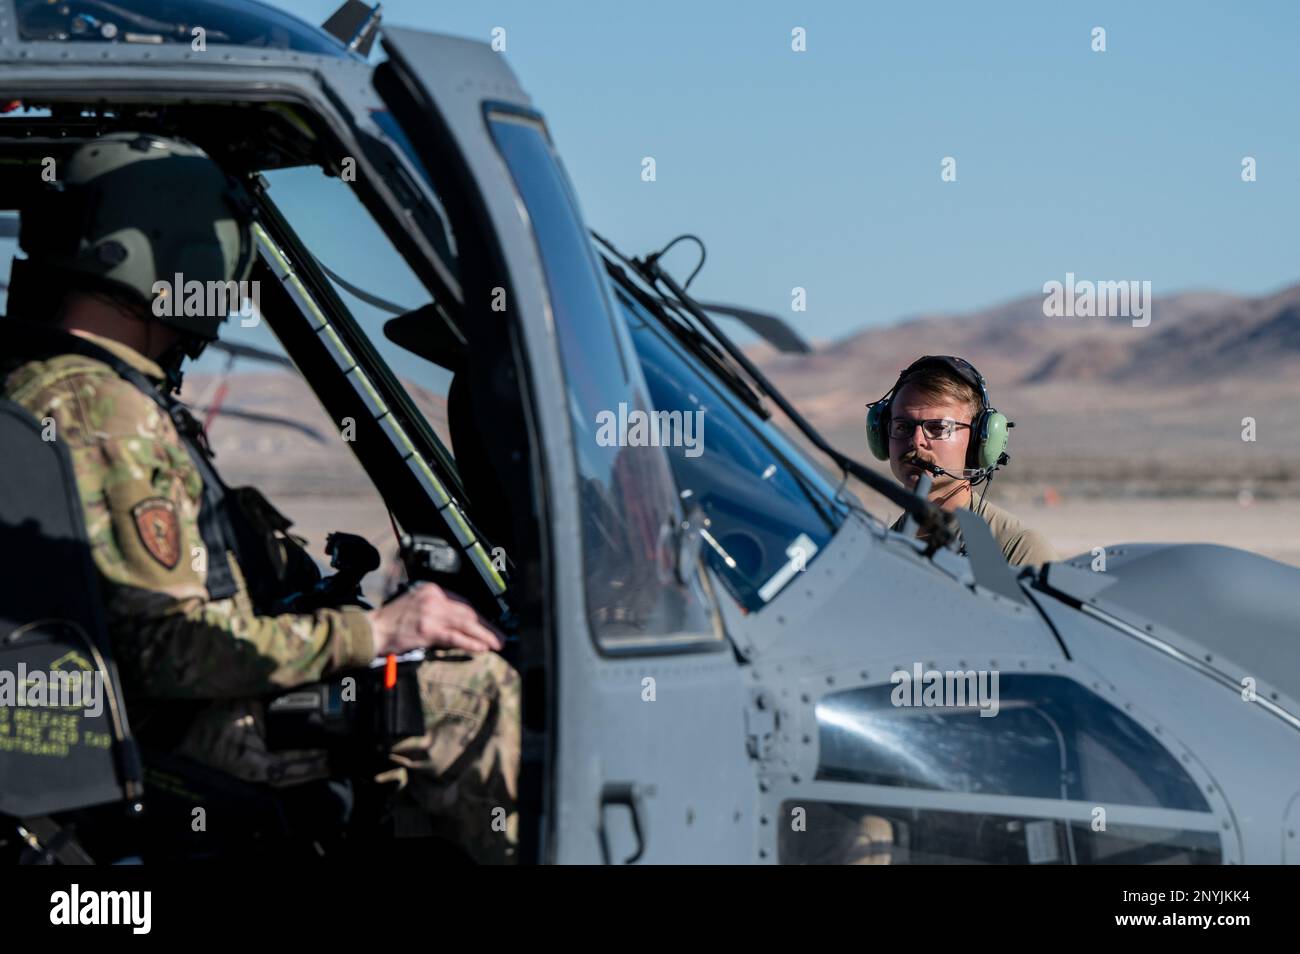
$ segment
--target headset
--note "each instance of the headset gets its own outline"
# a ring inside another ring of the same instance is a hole
[[[908,379],[927,367],[944,368],[977,390],[981,399],[981,408],[971,425],[972,433],[967,455],[967,469],[960,475],[951,475],[975,484],[990,478],[997,468],[1009,462],[1009,456],[1006,452],[1009,428],[1015,425],[991,405],[983,376],[964,358],[944,355],[926,355],[918,359],[901,372],[893,387],[879,400],[867,405],[866,426],[868,445],[873,455],[880,460],[889,459],[889,441],[887,428],[891,415],[892,401],[898,390]],[[948,474],[937,467],[931,470]]]

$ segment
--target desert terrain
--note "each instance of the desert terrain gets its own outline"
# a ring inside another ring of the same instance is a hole
[[[816,345],[810,354],[778,354],[762,344],[749,349],[767,373],[835,445],[887,473],[867,452],[862,428],[865,404],[881,396],[904,366],[924,352],[965,355],[986,375],[993,403],[1017,423],[1010,440],[1011,463],[993,481],[989,497],[1046,534],[1064,556],[1086,552],[1097,546],[1136,542],[1212,542],[1241,547],[1300,567],[1300,285],[1254,299],[1205,291],[1155,299],[1150,326],[1139,329],[1123,318],[1046,318],[1038,295],[968,314],[919,316]],[[364,534],[392,557],[393,543],[387,512],[307,386],[294,373],[243,362],[226,379],[230,389],[209,434],[227,482],[258,484],[309,540],[318,559],[326,533],[337,528]],[[187,380],[184,397],[202,413],[214,395],[219,379],[198,373]],[[408,380],[407,385],[445,440],[444,398]],[[873,511],[890,520],[898,509],[859,486],[859,497]]]

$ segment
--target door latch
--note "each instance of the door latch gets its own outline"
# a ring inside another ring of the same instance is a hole
[[[637,843],[635,852],[620,863],[625,864],[633,864],[641,858],[645,849],[645,831],[642,819],[644,813],[643,794],[653,793],[637,783],[623,782],[610,782],[603,785],[600,797],[600,838],[604,864],[608,865],[612,864],[606,821],[607,810],[612,806],[624,806],[630,811],[632,828]]]

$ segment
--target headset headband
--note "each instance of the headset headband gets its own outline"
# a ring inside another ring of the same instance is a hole
[[[946,355],[927,355],[919,358],[902,371],[892,388],[878,401],[868,405],[866,424],[869,449],[878,460],[886,460],[889,456],[889,442],[886,432],[886,423],[892,415],[892,404],[898,390],[910,376],[928,366],[942,368],[977,390],[983,407],[973,415],[971,440],[967,454],[968,464],[973,460],[986,476],[977,479],[985,479],[999,466],[1010,460],[1005,452],[1007,429],[1014,425],[991,406],[983,376],[970,362],[962,358]]]
[[[913,374],[927,365],[934,365],[946,368],[977,390],[981,400],[981,411],[989,409],[991,405],[983,376],[970,362],[963,358],[946,355],[927,355],[919,358],[901,372],[894,386],[887,396],[892,398],[908,376]]]

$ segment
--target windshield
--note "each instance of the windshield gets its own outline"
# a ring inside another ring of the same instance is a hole
[[[653,405],[661,412],[700,416],[701,447],[670,451],[668,456],[685,510],[700,506],[708,523],[701,531],[708,563],[738,603],[751,612],[762,608],[818,556],[843,520],[843,508],[835,500],[834,489],[767,423],[715,382],[642,304],[620,289],[616,295],[642,366]]]
[[[679,563],[677,537],[681,516],[663,448],[643,431],[625,426],[652,411],[639,365],[612,310],[609,290],[579,217],[571,189],[539,119],[502,109],[489,113],[490,132],[511,173],[535,231],[564,367],[582,514],[582,535],[588,616],[595,638],[604,647],[663,646],[673,641],[718,643],[722,634],[709,615],[702,574]]]

